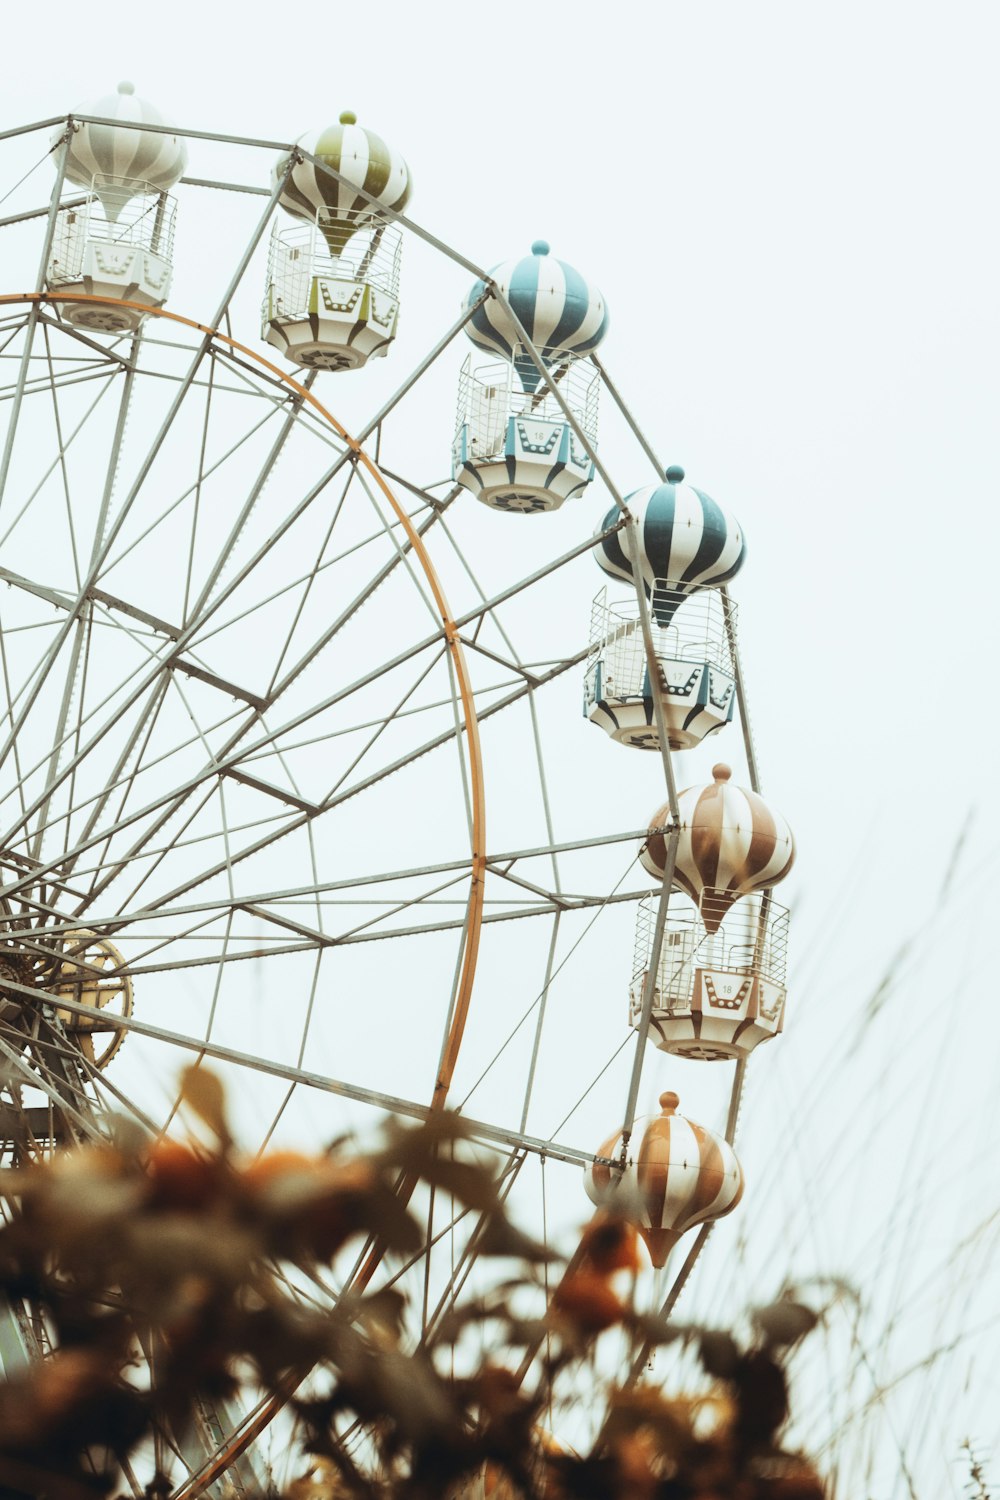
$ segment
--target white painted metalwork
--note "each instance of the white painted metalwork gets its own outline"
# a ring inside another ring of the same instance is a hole
[[[681,897],[673,904],[665,927],[653,988],[650,1039],[661,1050],[704,1060],[740,1059],[782,1030],[785,1007],[789,912],[764,895],[745,897],[732,907],[716,933],[707,933],[697,910]],[[630,1025],[638,1026],[653,947],[656,902],[648,897],[638,907],[629,1012]]]
[[[656,603],[672,592],[665,581],[657,580],[652,594],[651,629],[657,667],[654,686],[661,702],[670,750],[688,749],[726,726],[732,720],[735,704],[735,670],[732,653],[736,624],[736,606],[717,589],[701,588],[686,597],[666,627],[657,624]],[[643,749],[660,749],[660,738],[654,712],[653,693],[636,599],[608,602],[606,587],[594,599],[591,612],[590,648],[585,679],[584,713],[620,744]]]
[[[562,401],[544,383],[532,392],[524,389],[512,360],[477,365],[470,354],[463,364],[459,381],[456,430],[452,453],[452,471],[454,479],[489,506],[507,511],[534,512],[556,509],[565,500],[580,494],[593,477],[594,467],[585,443],[596,443],[600,377],[590,360],[543,353]],[[568,421],[564,403],[574,421]]]
[[[107,178],[98,191],[93,186],[83,203],[61,209],[57,216],[46,276],[48,287],[61,293],[141,303],[153,307],[164,305],[170,291],[176,200],[145,182]],[[65,302],[59,308],[63,320],[89,330],[113,334],[136,329],[144,316],[135,308]]]
[[[398,227],[387,220],[356,212],[337,216],[335,235],[331,211],[320,209],[312,223],[296,223],[290,227],[274,226],[270,243],[267,286],[262,307],[262,336],[295,363],[311,368],[341,370],[358,368],[370,358],[385,356],[395,335],[399,313],[399,290],[402,238]],[[357,221],[357,229],[344,241],[344,219]]]

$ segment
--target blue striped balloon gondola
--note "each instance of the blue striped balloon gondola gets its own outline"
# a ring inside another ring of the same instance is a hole
[[[533,244],[530,256],[502,263],[493,268],[489,277],[509,302],[517,318],[548,367],[568,357],[581,357],[596,348],[607,332],[610,317],[603,296],[575,268],[551,255],[548,243],[540,239]],[[489,297],[475,311],[465,330],[469,338],[481,350],[512,360],[525,391],[533,394],[542,379],[535,363],[524,350],[522,338],[507,309],[494,297]],[[473,307],[487,287],[481,279],[472,286],[463,306]]]
[[[464,330],[475,347],[494,358],[488,366],[467,358],[460,377],[458,418],[452,450],[452,477],[486,505],[509,512],[532,513],[549,511],[581,493],[594,476],[591,450],[595,442],[599,375],[587,356],[603,339],[609,322],[605,299],[576,269],[550,255],[548,243],[538,240],[527,257],[495,266],[488,281],[479,279],[470,290],[463,305],[469,317]],[[536,358],[551,379],[544,381]]]
[[[638,490],[626,497],[627,506],[636,519],[640,546],[639,567],[646,594],[651,599],[657,624],[668,625],[684,599],[698,587],[717,587],[735,576],[745,561],[746,543],[740,524],[707,494],[684,481],[683,469],[670,469],[664,482]],[[596,562],[608,575],[633,582],[631,547],[636,531],[628,525],[603,538],[594,551]],[[614,525],[619,513],[614,507],[602,518],[597,535]]]

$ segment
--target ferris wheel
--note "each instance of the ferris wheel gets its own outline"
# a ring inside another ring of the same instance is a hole
[[[0,391],[7,413],[0,462],[0,793],[2,1143],[8,1163],[103,1134],[110,1111],[169,1129],[180,1065],[201,1058],[224,1078],[240,1135],[253,1149],[458,1107],[533,1216],[545,1204],[600,1202],[631,1177],[654,1265],[692,1228],[686,1258],[657,1295],[675,1301],[715,1220],[738,1206],[744,1178],[733,1147],[747,1056],[783,1028],[788,916],[770,894],[793,863],[792,832],[760,789],[729,585],[747,552],[740,523],[676,466],[663,467],[597,354],[610,322],[604,296],[543,241],[487,272],[409,220],[406,161],[351,114],[291,145],[175,130],[125,84],[72,116],[7,133],[11,181],[33,152],[56,168],[48,203],[28,172],[1,227],[14,277],[0,294]],[[245,1486],[272,1409],[218,1408],[177,1460],[176,1494],[201,1494],[224,1474]],[[445,1238],[429,1317],[440,1316],[475,1266],[475,1224],[446,1224],[430,1205],[424,1263]],[[45,1358],[44,1333],[11,1310],[12,1358]],[[681,1117],[674,1083],[710,1098],[718,1128]],[[187,175],[189,152],[240,160],[243,177]],[[455,287],[451,307],[426,296],[407,343],[408,307],[442,284]],[[604,800],[582,794],[581,764],[614,789]],[[639,1116],[654,1070],[662,1113]],[[192,204],[212,235],[185,233]]]

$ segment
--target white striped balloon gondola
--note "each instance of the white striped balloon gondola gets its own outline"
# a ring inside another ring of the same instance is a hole
[[[754,792],[730,784],[731,768],[721,763],[713,768],[713,783],[687,788],[677,797],[681,823],[673,881],[697,903],[706,931],[715,933],[735,900],[750,892],[772,887],[789,873],[796,855],[791,831],[784,817]],[[663,881],[667,856],[667,827],[671,818],[668,804],[655,813],[639,860],[650,874]]]
[[[83,201],[59,209],[46,271],[47,286],[64,294],[104,299],[99,303],[62,301],[58,306],[62,321],[93,331],[118,334],[136,329],[145,316],[135,308],[108,306],[108,302],[131,302],[157,308],[165,303],[170,291],[175,205],[166,192],[181,178],[188,158],[183,140],[165,130],[139,130],[135,125],[166,126],[163,116],[152,105],[136,96],[131,82],[121,82],[116,93],[80,107],[79,113],[105,118],[110,124],[77,123],[66,145],[65,178],[89,190]],[[53,138],[53,160],[58,163],[62,126]]]
[[[130,195],[124,185],[133,184],[159,192],[166,192],[180,180],[187,163],[187,149],[181,137],[163,130],[152,131],[130,128],[137,125],[166,127],[167,121],[154,106],[137,96],[131,82],[120,82],[116,92],[80,106],[77,113],[113,121],[107,124],[77,123],[68,141],[65,173],[66,181],[94,190],[109,221],[117,221]],[[52,135],[54,149],[62,137],[62,125]]]
[[[479,280],[472,286],[464,305],[472,314],[465,331],[477,348],[497,358],[485,367],[468,358],[461,371],[457,420],[452,457],[452,477],[484,503],[501,510],[528,513],[552,510],[584,490],[595,470],[583,442],[545,382],[508,308]],[[491,282],[508,302],[590,445],[596,443],[598,387],[597,371],[584,357],[602,341],[609,323],[604,297],[572,267],[550,254],[548,243],[538,240],[527,257],[498,265],[491,273]]]
[[[271,240],[267,287],[262,312],[262,336],[294,363],[311,368],[342,371],[362,367],[370,358],[385,356],[398,327],[401,235],[386,210],[401,212],[410,194],[410,172],[403,157],[373,132],[358,125],[355,115],[345,110],[335,124],[301,137],[295,146],[317,160],[295,159],[279,198],[280,206],[299,222],[292,228],[274,227]],[[290,158],[287,152],[276,161],[272,176],[275,186],[287,176]]]
[[[661,1114],[650,1119],[636,1119],[622,1168],[622,1135],[620,1131],[601,1146],[597,1155],[607,1161],[595,1161],[585,1168],[584,1181],[587,1194],[597,1206],[614,1208],[619,1189],[626,1217],[633,1220],[648,1249],[654,1267],[662,1267],[675,1244],[686,1231],[696,1225],[725,1216],[738,1206],[744,1187],[743,1170],[733,1150],[723,1138],[676,1113],[680,1100],[675,1092],[660,1095]]]

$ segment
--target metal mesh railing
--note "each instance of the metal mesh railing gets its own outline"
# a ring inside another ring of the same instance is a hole
[[[471,451],[478,459],[493,456],[503,452],[508,420],[512,416],[547,422],[566,423],[566,417],[557,399],[542,382],[533,392],[524,390],[513,361],[499,361],[474,368],[470,355],[464,362],[459,379],[457,426],[469,425]],[[591,362],[585,358],[571,359],[546,351],[541,352],[566,404],[589,441],[596,444],[600,377]]]
[[[707,933],[699,912],[676,895],[672,895],[657,972],[655,1008],[669,1012],[689,1009],[696,969],[724,970],[747,977],[757,977],[785,986],[787,969],[789,913],[766,893],[749,894],[737,900],[725,915],[717,933]],[[639,983],[649,968],[658,900],[651,896],[640,903],[637,915],[633,971],[633,1012],[636,1008]]]
[[[307,312],[313,283],[317,278],[365,283],[395,299],[399,295],[402,237],[397,225],[355,213],[334,217],[321,210],[313,222],[299,222],[289,227],[274,226],[269,249],[268,278],[272,309],[287,317]]]
[[[176,209],[176,200],[146,182],[123,178],[108,178],[93,187],[82,204],[61,209],[57,216],[48,270],[49,284],[64,284],[78,279],[82,271],[87,243],[143,249],[170,265],[172,259]]]
[[[730,642],[735,633],[737,610],[734,604],[710,587],[697,588],[685,597],[667,627],[656,622],[656,605],[673,592],[667,582],[657,579],[651,601],[651,625],[655,654],[659,662],[709,663],[731,676],[735,675]],[[602,589],[592,602],[589,663],[601,658],[604,695],[625,698],[645,695],[646,659],[637,601],[608,603],[606,589]]]

